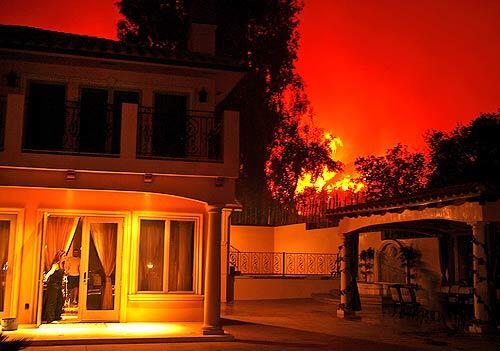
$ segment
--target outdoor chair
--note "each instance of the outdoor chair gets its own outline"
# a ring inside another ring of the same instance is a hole
[[[389,290],[392,302],[392,313],[393,317],[398,311],[401,317],[402,313],[402,300],[399,288],[399,285],[389,285]]]
[[[458,285],[453,285],[448,288],[448,291],[442,294],[444,309],[443,321],[448,328],[453,330],[464,331],[470,324],[473,318],[473,292],[470,287]]]
[[[434,321],[439,321],[443,319],[442,314],[435,305],[433,306],[431,299],[427,291],[423,289],[415,289],[415,296],[418,308],[417,314],[418,324],[421,325],[425,322]]]
[[[414,289],[412,287],[404,286],[400,286],[399,290],[401,298],[401,304],[400,315],[407,315],[412,317],[416,317],[418,313],[419,305],[416,300]]]

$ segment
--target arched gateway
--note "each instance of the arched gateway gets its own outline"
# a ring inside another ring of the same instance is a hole
[[[406,282],[406,275],[405,270],[401,263],[399,255],[399,249],[402,245],[396,241],[390,241],[388,242],[384,242],[381,248],[378,252],[378,271],[379,275],[378,280],[385,283],[400,283],[402,284]]]

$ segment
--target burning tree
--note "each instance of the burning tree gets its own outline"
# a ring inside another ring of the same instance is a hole
[[[334,145],[334,139],[319,137],[320,130],[309,125],[303,125],[299,119],[294,118],[283,124],[277,131],[275,140],[271,148],[270,157],[266,164],[267,185],[273,197],[282,204],[290,205],[294,203],[298,195],[306,193],[306,189],[311,185],[317,184],[322,190],[326,181],[330,180],[330,175],[342,170],[342,163],[334,160],[331,156],[330,145]]]
[[[268,188],[274,199],[280,203],[296,210],[302,215],[306,215],[323,212],[332,200],[338,201],[344,199],[346,195],[360,192],[364,186],[361,182],[348,175],[342,177],[343,164],[335,158],[337,149],[343,146],[341,139],[313,125],[312,121],[313,115],[308,99],[302,88],[298,89],[292,89],[287,90],[287,94],[282,104],[282,111],[287,117],[275,134],[275,138],[270,150],[270,155],[265,168]]]

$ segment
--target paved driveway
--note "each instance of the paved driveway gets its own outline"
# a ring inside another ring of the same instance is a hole
[[[125,345],[92,345],[68,347],[35,347],[31,350],[42,351],[82,350],[95,351],[120,350],[154,351],[165,350],[257,350],[261,351],[282,350],[332,350],[339,351],[358,350],[362,351],[379,350],[389,351],[424,350],[500,350],[500,341],[496,338],[490,337],[449,335],[441,326],[436,324],[419,327],[412,321],[384,316],[379,313],[379,306],[366,304],[359,320],[339,320],[335,315],[336,304],[322,302],[310,299],[296,300],[252,301],[238,302],[231,306],[225,306],[223,313],[225,330],[236,337],[236,342],[220,343],[204,343]]]

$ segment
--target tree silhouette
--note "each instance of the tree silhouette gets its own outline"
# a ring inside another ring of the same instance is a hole
[[[450,132],[431,130],[425,136],[429,151],[433,171],[430,178],[430,187],[438,187],[475,182],[499,182],[500,166],[500,113],[488,113],[481,115],[466,125],[460,125]]]
[[[117,4],[119,11],[125,18],[119,21],[117,25],[119,39],[126,42],[143,46],[162,48],[172,51],[185,48],[188,29],[188,20],[189,20],[184,1],[174,0],[119,0]]]
[[[284,93],[290,89],[304,89],[301,80],[294,71],[294,62],[297,56],[299,34],[297,27],[299,23],[298,16],[304,6],[301,0],[218,0],[216,6],[217,41],[216,46],[217,55],[229,56],[240,62],[248,69],[248,73],[223,103],[222,107],[240,110],[240,146],[241,171],[237,189],[239,197],[244,201],[259,202],[261,197],[270,198],[269,192],[266,196],[266,179],[264,167],[269,155],[272,143],[275,138],[282,123],[289,123],[284,104]],[[159,47],[174,51],[184,49],[189,25],[192,20],[189,15],[191,9],[195,8],[199,0],[121,0],[117,3],[120,13],[126,18],[118,23],[118,35],[121,40],[131,43]]]
[[[411,153],[406,146],[399,144],[388,150],[384,156],[375,156],[359,157],[355,162],[356,168],[366,186],[366,197],[370,200],[377,200],[397,196],[410,195],[421,190],[470,183],[499,183],[498,174],[500,174],[500,113],[484,113],[466,125],[459,125],[450,132],[435,130],[428,131],[425,136],[428,158],[421,152]]]
[[[355,167],[365,185],[365,195],[368,200],[379,200],[385,198],[410,195],[424,189],[427,185],[429,173],[428,165],[424,154],[419,152],[410,152],[407,146],[401,144],[397,144],[392,148],[387,150],[386,154],[382,156],[374,156],[358,157],[355,162]]]

